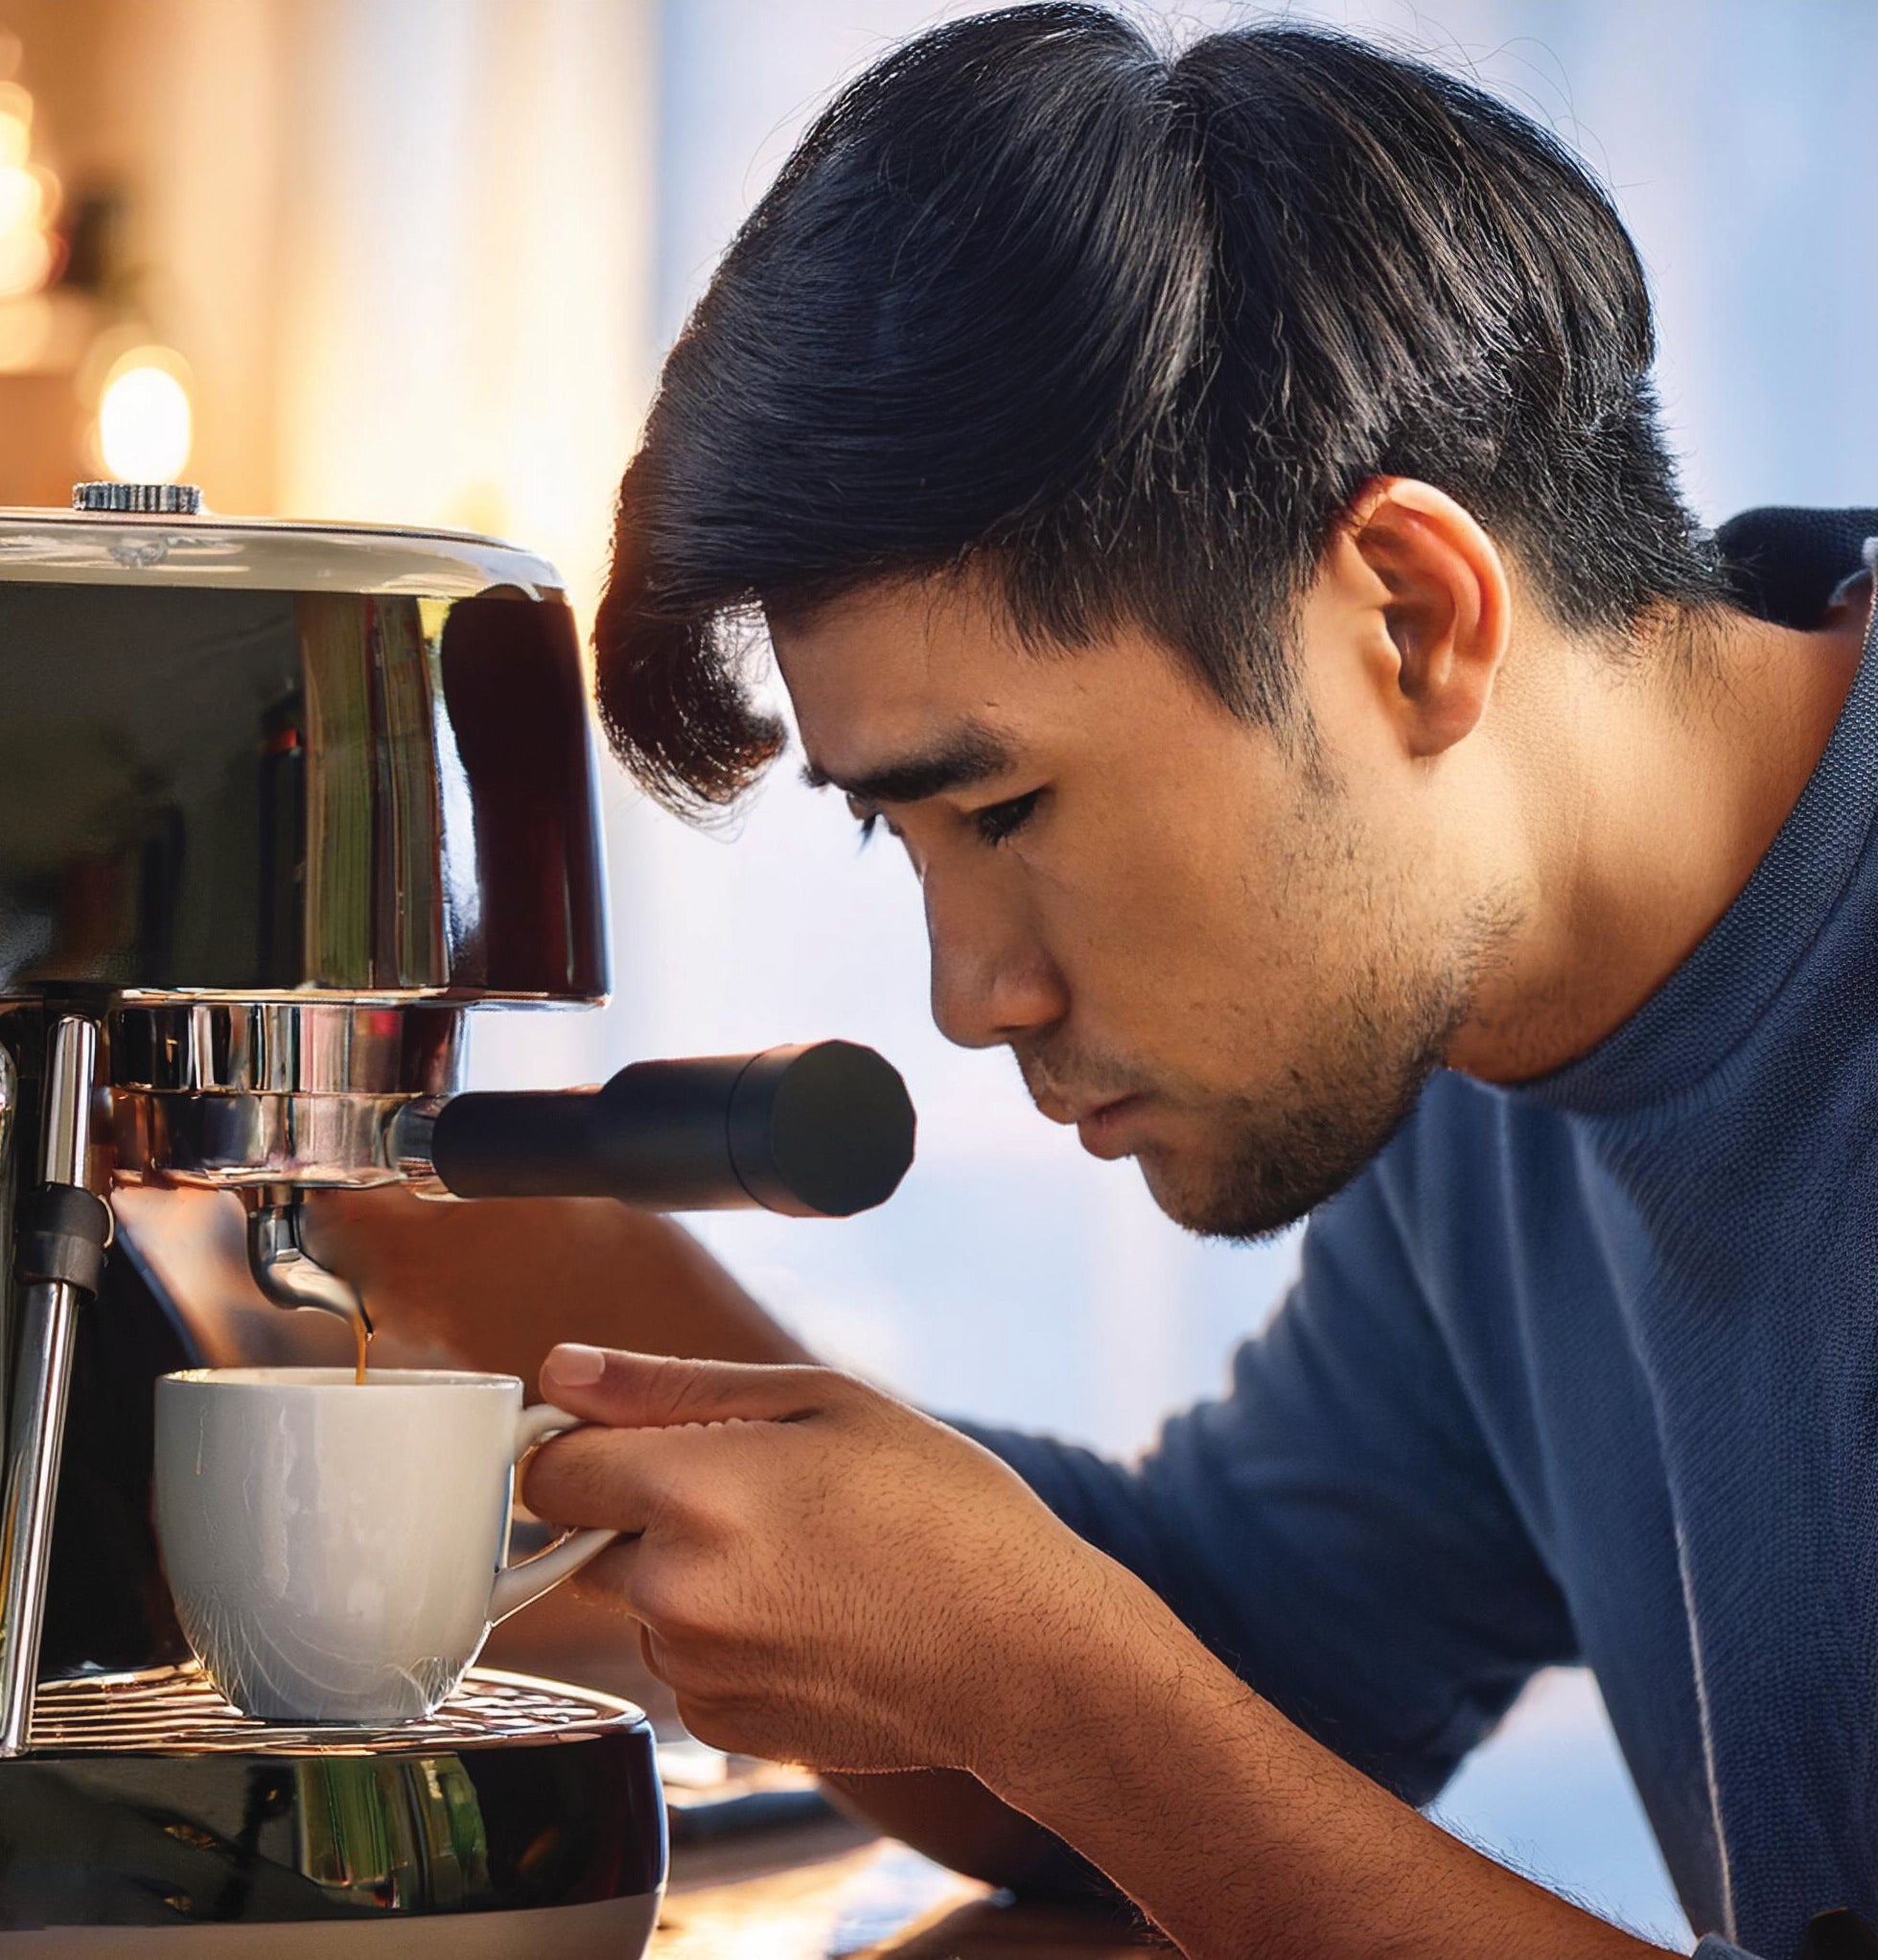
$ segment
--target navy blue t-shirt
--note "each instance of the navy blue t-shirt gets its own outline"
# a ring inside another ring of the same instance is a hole
[[[1339,1753],[1416,1803],[1427,1802],[1539,1667],[1580,1661],[1592,1668],[1680,1895],[1709,1954],[1794,1960],[1814,1912],[1848,1906],[1878,1922],[1878,624],[1819,767],[1747,888],[1668,983],[1598,1049],[1544,1081],[1509,1092],[1444,1072],[1376,1163],[1309,1224],[1300,1282],[1270,1326],[1237,1353],[1230,1394],[1173,1418],[1140,1463],[1124,1467],[1057,1442],[975,1428],[1076,1529],[1138,1572],[1242,1677]]]

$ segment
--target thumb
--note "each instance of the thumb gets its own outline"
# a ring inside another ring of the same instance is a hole
[[[740,1419],[781,1421],[800,1419],[826,1406],[836,1376],[813,1366],[742,1364],[663,1357],[564,1342],[552,1349],[541,1366],[541,1391],[570,1413],[592,1422],[622,1428],[653,1428]]]

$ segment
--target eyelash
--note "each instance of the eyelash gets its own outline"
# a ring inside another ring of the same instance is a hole
[[[1038,789],[970,813],[970,819],[982,842],[992,848],[1001,845],[1024,827],[1033,815],[1043,793]],[[865,849],[887,821],[880,811],[855,809],[854,814],[859,826],[861,847]]]
[[[1043,792],[1039,789],[988,806],[972,813],[972,821],[983,842],[994,848],[1010,838],[1032,819]]]

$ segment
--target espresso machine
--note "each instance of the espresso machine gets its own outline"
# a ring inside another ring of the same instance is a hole
[[[432,1720],[381,1733],[269,1726],[237,1715],[192,1664],[163,1586],[149,1514],[153,1377],[198,1361],[187,1314],[111,1210],[115,1187],[239,1194],[254,1284],[275,1304],[363,1318],[357,1290],[309,1253],[302,1208],[310,1191],[402,1182],[430,1197],[600,1196],[667,1211],[752,1203],[803,1216],[844,1216],[885,1201],[911,1162],[915,1118],[898,1075],[870,1051],[839,1041],[752,1056],[634,1063],[601,1089],[493,1095],[462,1088],[470,1010],[595,1006],[609,983],[593,720],[573,619],[553,568],[520,548],[465,534],[210,518],[189,487],[82,484],[70,511],[0,511],[0,1342],[9,1372],[0,1517],[0,1951],[326,1954],[638,1954],[657,1914],[667,1839],[649,1724],[634,1706],[587,1689],[480,1668]]]

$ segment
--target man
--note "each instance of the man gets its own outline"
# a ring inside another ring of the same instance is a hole
[[[1009,1045],[1041,1109],[1101,1156],[1134,1156],[1162,1208],[1194,1231],[1252,1238],[1310,1212],[1300,1286],[1219,1401],[1180,1417],[1131,1469],[1031,1436],[961,1434],[809,1362],[693,1260],[650,1311],[701,1363],[563,1346],[543,1389],[599,1425],[542,1452],[527,1495],[546,1516],[635,1534],[600,1570],[701,1737],[834,1773],[872,1815],[976,1872],[1040,1880],[1079,1853],[1192,1954],[1623,1955],[1643,1946],[1452,1841],[1416,1812],[1542,1665],[1589,1663],[1706,1954],[1796,1955],[1823,1909],[1878,1909],[1878,1450],[1874,804],[1878,804],[1878,657],[1865,656],[1855,517],[1797,535],[1762,524],[1730,573],[1686,515],[1657,424],[1644,279],[1610,204],[1550,139],[1478,91],[1351,41],[1283,28],[1212,36],[1170,61],[1101,10],[1041,5],[945,27],[892,56],[835,103],[749,221],[675,350],[621,499],[616,564],[597,632],[601,702],[618,751],[652,791],[684,811],[732,801],[782,745],[743,690],[743,628],[767,623],[812,775],[900,839],[925,892],[938,1021],[960,1043]],[[593,1237],[585,1285],[618,1285],[610,1242]]]

